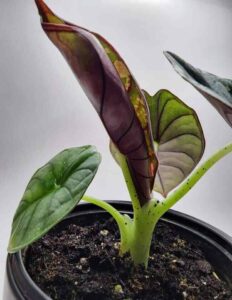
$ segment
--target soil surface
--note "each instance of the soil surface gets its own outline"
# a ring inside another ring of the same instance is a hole
[[[159,300],[163,299],[174,300],[179,299],[194,300],[232,299],[232,291],[219,277],[198,246],[185,240],[176,230],[174,226],[160,222],[157,226],[155,236],[152,240],[151,253],[148,270],[144,270],[142,267],[134,268],[129,257],[119,258],[119,234],[115,222],[111,219],[102,219],[91,226],[91,222],[86,226],[81,226],[81,219],[79,224],[66,225],[62,228],[57,227],[28,249],[25,261],[26,267],[30,275],[37,285],[53,299],[66,300],[88,300],[92,299],[97,300],[121,299],[128,300],[140,299],[147,300],[152,299]]]

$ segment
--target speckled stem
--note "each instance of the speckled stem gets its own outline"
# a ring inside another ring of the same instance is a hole
[[[110,205],[103,201],[98,200],[84,195],[83,200],[94,204],[101,207],[110,213],[116,221],[119,227],[121,235],[121,255],[129,251],[135,265],[141,264],[147,267],[149,256],[151,242],[154,229],[158,221],[163,214],[185,195],[216,162],[232,151],[232,144],[229,144],[217,152],[199,167],[189,176],[187,180],[182,183],[177,190],[176,190],[169,196],[165,200],[160,202],[155,199],[151,200],[141,208],[138,197],[136,193],[125,158],[122,156],[120,159],[120,163],[133,204],[134,214],[133,221],[128,215],[122,215]]]
[[[163,205],[160,211],[160,216],[161,216],[169,209],[180,200],[183,196],[189,192],[192,188],[201,178],[213,165],[225,156],[231,152],[232,152],[232,143],[229,144],[218,151],[213,155],[192,173],[178,188],[163,201]]]
[[[157,212],[159,211],[156,200],[152,199],[146,204],[141,208],[136,217],[134,217],[133,222],[131,228],[131,237],[129,246],[132,259],[135,265],[143,265],[147,268],[149,257],[150,252],[150,248],[152,237],[156,224],[159,219],[159,215]]]

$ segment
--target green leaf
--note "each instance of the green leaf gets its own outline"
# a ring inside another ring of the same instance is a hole
[[[35,173],[28,184],[13,220],[12,229],[8,250],[11,253],[18,251],[38,239],[47,232],[60,221],[78,204],[95,175],[101,160],[100,155],[93,146],[84,146],[77,148],[72,148],[65,150],[57,155]]]
[[[221,78],[215,75],[201,70],[194,67],[175,54],[168,52],[163,52],[175,70],[180,76],[191,84],[211,103],[227,122],[232,128],[232,80],[228,79]]]
[[[193,109],[188,106],[169,91],[165,90],[161,90],[153,96],[151,96],[146,92],[144,92],[149,106],[151,118],[153,137],[156,146],[156,150],[159,164],[154,186],[154,190],[166,197],[169,192],[183,181],[195,167],[203,155],[205,144],[203,132],[199,121],[197,115]]]

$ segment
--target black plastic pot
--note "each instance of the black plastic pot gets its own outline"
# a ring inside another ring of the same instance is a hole
[[[232,287],[232,238],[211,226],[190,216],[171,210],[164,215],[160,222],[164,222],[174,224],[181,233],[188,240],[197,240],[208,259],[214,267],[217,273]],[[47,300],[49,299],[32,280],[25,269],[21,252],[12,255],[8,255],[7,262],[7,267],[3,300],[11,300],[15,299],[26,300]],[[80,219],[80,216],[87,216],[87,222],[94,217],[98,218],[100,213],[102,218],[108,214],[99,208],[90,204],[81,204],[62,222],[67,224],[71,220],[75,223],[74,219]],[[120,211],[131,215],[132,211],[131,203],[122,201],[112,201],[111,204]]]

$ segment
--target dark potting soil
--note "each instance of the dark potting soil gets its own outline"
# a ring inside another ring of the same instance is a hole
[[[153,299],[159,300],[164,299],[173,300],[178,299],[195,300],[232,299],[232,291],[219,277],[198,246],[185,240],[172,225],[161,222],[157,225],[151,248],[151,254],[147,271],[140,267],[134,268],[129,257],[120,258],[119,253],[119,233],[115,223],[112,219],[102,220],[86,226],[81,226],[77,224],[68,224],[61,229],[57,227],[29,248],[25,260],[25,265],[30,275],[40,288],[53,299],[66,300],[85,300],[140,299],[146,300]]]

